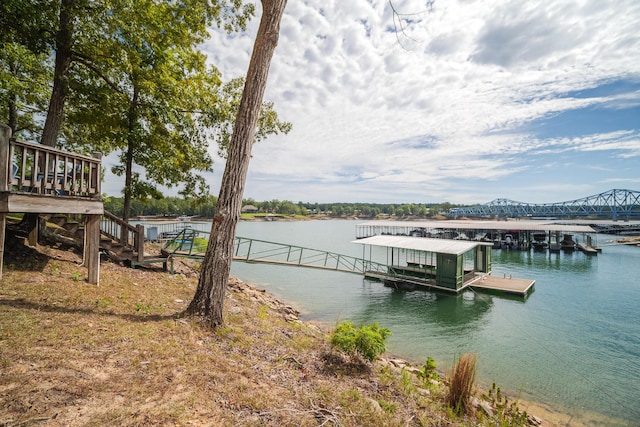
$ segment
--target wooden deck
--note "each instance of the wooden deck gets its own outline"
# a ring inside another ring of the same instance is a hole
[[[531,291],[535,283],[535,280],[518,278],[503,277],[488,275],[479,275],[474,279],[466,283],[464,287],[471,287],[472,289],[494,291],[507,293],[524,297]]]
[[[523,297],[528,297],[534,286],[536,280],[517,278],[501,277],[489,275],[469,274],[465,275],[465,282],[461,287],[456,290],[449,288],[436,285],[435,279],[424,278],[374,272],[366,272],[364,277],[385,282],[398,289],[411,290],[418,289],[444,291],[450,293],[458,293],[462,292],[468,288],[475,290],[501,293]]]
[[[104,210],[101,198],[101,157],[98,153],[93,157],[65,151],[35,143],[17,140],[12,137],[11,128],[0,124],[0,280],[2,276],[2,269],[7,215],[11,213],[38,214],[80,214],[85,216],[85,262],[89,271],[88,281],[95,284],[99,283],[99,264],[100,218]],[[37,243],[38,219],[37,217],[29,234],[29,245]]]

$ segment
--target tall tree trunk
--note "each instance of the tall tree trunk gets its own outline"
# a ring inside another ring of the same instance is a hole
[[[131,142],[128,142],[125,155],[125,178],[124,195],[123,206],[122,221],[128,222],[130,215],[131,206],[132,190],[132,178],[133,156],[133,146]]]
[[[241,102],[236,120],[221,184],[216,213],[212,225],[211,234],[201,271],[199,282],[195,295],[187,310],[188,314],[202,317],[203,322],[214,329],[223,323],[222,309],[232,260],[236,226],[240,216],[241,205],[256,127],[266,85],[270,63],[278,41],[280,23],[287,1],[283,0],[262,0],[263,13],[253,49]]]
[[[17,132],[18,120],[17,97],[15,93],[9,93],[8,98],[8,104],[9,116],[8,125],[11,129],[13,136]]]
[[[72,55],[73,19],[72,8],[75,6],[76,0],[62,0],[60,7],[59,20],[59,26],[56,35],[56,50],[55,65],[52,94],[50,99],[49,108],[44,127],[41,141],[42,145],[55,146],[62,123],[67,90],[67,76],[72,60]]]
[[[138,102],[139,92],[137,87],[134,83],[133,95],[128,113],[127,136],[127,146],[125,156],[125,182],[124,191],[123,212],[122,217],[123,221],[128,222],[130,215],[132,193],[133,177],[133,153],[137,143],[135,139],[137,136],[135,131],[138,124]]]

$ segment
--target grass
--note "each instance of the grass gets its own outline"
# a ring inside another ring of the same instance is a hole
[[[0,282],[0,425],[26,425],[45,421],[47,426],[97,426],[108,425],[137,426],[168,425],[274,426],[286,425],[307,426],[389,426],[480,425],[477,418],[450,418],[442,385],[426,391],[423,378],[382,361],[356,366],[330,347],[327,330],[298,321],[293,310],[264,293],[235,279],[230,280],[224,308],[225,325],[213,332],[182,314],[194,293],[198,280],[191,266],[174,275],[157,271],[130,269],[102,261],[100,287],[77,280],[77,272],[84,272],[79,255],[69,248],[25,248],[15,241],[6,253],[4,275]]]
[[[449,387],[446,399],[450,408],[457,414],[469,413],[471,409],[470,400],[473,393],[476,372],[477,356],[473,354],[463,354],[452,367],[449,377]]]

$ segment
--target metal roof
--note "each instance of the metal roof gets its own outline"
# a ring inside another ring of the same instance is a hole
[[[492,243],[473,241],[425,238],[421,237],[379,235],[351,241],[355,243],[366,245],[388,247],[446,254],[460,255],[471,250],[480,245],[492,245]]]
[[[424,228],[482,230],[496,230],[545,231],[551,231],[583,233],[595,233],[594,229],[587,225],[579,225],[564,223],[557,221],[535,221],[531,220],[491,221],[453,220],[431,221],[404,221],[376,220],[358,224],[358,226],[391,227],[405,228],[407,227]],[[593,221],[590,223],[595,223],[598,221]]]

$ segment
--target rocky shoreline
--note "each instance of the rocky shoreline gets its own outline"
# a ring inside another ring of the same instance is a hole
[[[527,412],[527,422],[528,426],[557,427],[589,427],[595,425],[607,426],[611,420],[598,414],[585,412],[580,414],[572,414],[568,411],[561,408],[552,407],[546,404],[529,400],[515,399],[522,410]],[[330,332],[331,325],[324,325],[313,322],[303,322],[300,318],[302,313],[292,305],[282,301],[271,295],[267,291],[231,276],[228,282],[228,291],[235,293],[240,293],[255,303],[264,305],[281,314],[286,321],[303,323],[307,326],[327,336]],[[405,371],[416,376],[420,371],[419,366],[408,360],[385,353],[385,357],[381,357],[376,363],[387,366],[398,372]],[[474,397],[471,403],[475,408],[484,412],[487,417],[495,416],[496,409],[484,400]],[[477,395],[486,394],[489,387],[480,383],[477,387]],[[238,309],[232,304],[229,308],[229,313],[235,313]],[[430,391],[424,390],[425,394]]]

